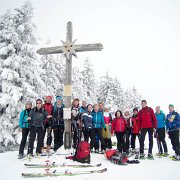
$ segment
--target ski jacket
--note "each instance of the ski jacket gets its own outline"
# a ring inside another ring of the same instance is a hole
[[[166,116],[165,115],[162,111],[158,114],[159,113],[155,113],[155,114],[157,121],[157,128],[164,128],[166,124]]]
[[[84,126],[86,130],[91,129],[93,128],[92,121],[92,113],[86,110],[82,115],[82,121]]]
[[[110,113],[108,113],[104,112],[104,120],[105,124],[111,124],[112,122],[112,117]]]
[[[48,112],[43,108],[39,109],[39,110],[36,108],[35,108],[31,110],[29,116],[31,118],[30,122],[31,126],[37,127],[41,127],[44,128],[45,121],[48,115]]]
[[[140,130],[146,128],[157,128],[157,122],[153,109],[149,107],[144,107],[146,108],[142,108],[138,113],[138,127]]]
[[[132,125],[132,133],[135,134],[139,134],[138,120],[138,115],[136,116],[133,115],[131,119]]]
[[[99,112],[101,111],[95,112],[93,109],[92,114],[92,118],[93,128],[106,128],[104,121],[104,118],[102,112]]]
[[[52,115],[53,113],[53,105],[50,103],[45,103],[43,106],[43,107],[48,113],[48,115]],[[45,122],[46,124],[51,123],[50,120],[51,122],[51,117],[50,119],[46,118]]]
[[[30,110],[24,109],[26,110],[24,110],[20,113],[19,124],[20,128],[28,128],[29,127],[27,118],[29,117]]]
[[[77,121],[80,119],[80,108],[78,107],[74,107],[74,105],[71,109],[71,116],[72,122]]]
[[[114,118],[114,120],[112,122],[112,126],[113,132],[125,132],[126,127],[127,125],[125,119],[123,117],[117,118],[118,117]]]
[[[126,122],[126,127],[129,128],[132,126],[130,122],[130,115],[126,116],[124,114],[124,118]]]
[[[174,111],[173,112],[168,114],[166,120],[166,127],[168,131],[172,131],[176,130],[180,128],[180,117],[179,113],[178,113]],[[173,120],[171,123],[169,120],[171,117]]]
[[[81,106],[79,110],[80,113],[82,114],[87,111],[87,107],[85,107]]]
[[[56,107],[53,112],[52,122],[52,126],[51,124],[52,128],[56,128],[54,127],[59,126],[63,129],[64,129],[64,123],[63,114],[63,110],[62,106],[60,107],[56,106]]]

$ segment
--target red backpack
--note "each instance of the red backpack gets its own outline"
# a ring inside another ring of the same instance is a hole
[[[83,163],[90,163],[90,145],[89,143],[85,141],[81,141],[78,145],[76,150],[75,155],[73,159],[76,161]]]

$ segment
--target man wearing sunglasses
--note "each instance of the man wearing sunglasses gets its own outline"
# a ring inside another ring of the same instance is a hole
[[[36,102],[36,107],[33,109],[31,111],[28,118],[26,119],[30,121],[30,135],[29,139],[28,154],[28,155],[30,159],[33,155],[33,152],[34,142],[36,138],[36,134],[37,136],[37,140],[36,155],[39,156],[37,155],[41,154],[41,148],[43,147],[44,135],[44,125],[46,118],[50,118],[48,117],[48,113],[43,107],[42,101],[41,99],[37,99]]]

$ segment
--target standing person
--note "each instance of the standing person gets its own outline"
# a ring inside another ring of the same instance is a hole
[[[103,115],[99,110],[99,106],[100,105],[96,104],[95,103],[94,108],[92,112],[92,118],[93,126],[95,134],[95,135],[97,134],[99,139],[101,143],[101,149],[100,153],[104,153],[105,149],[105,144],[104,140],[102,136],[102,129],[103,127],[106,132],[106,127],[104,121]],[[98,153],[99,151],[99,146],[96,146],[95,144],[95,152]]]
[[[54,134],[54,149],[55,153],[63,144],[63,141],[64,127],[63,110],[62,97],[60,96],[56,96],[56,101],[54,105],[53,111],[52,124],[51,126]]]
[[[131,133],[132,131],[131,138],[131,147],[133,152],[135,152],[135,146],[136,138],[137,136],[139,140],[139,135],[138,120],[138,110],[139,109],[135,108],[133,110],[133,115],[131,119],[132,125],[132,129]]]
[[[28,101],[25,105],[25,109],[21,112],[19,120],[19,125],[22,130],[22,139],[20,145],[19,151],[19,155],[18,159],[22,159],[24,156],[24,149],[26,144],[28,133],[29,135],[29,126],[27,118],[28,118],[32,107],[32,102]]]
[[[180,160],[180,152],[179,135],[180,121],[180,117],[179,113],[177,113],[174,109],[174,105],[170,104],[169,107],[169,114],[167,116],[166,121],[166,125],[167,131],[169,135],[169,137],[171,141],[172,147],[175,152],[175,155],[173,157],[178,160]]]
[[[104,105],[101,101],[99,104],[99,110],[103,115],[104,113]]]
[[[130,117],[130,113],[128,109],[127,108],[124,112],[124,118],[126,122],[125,137],[126,146],[127,154],[129,154],[130,139],[131,131]]]
[[[73,147],[75,150],[77,146],[81,139],[81,123],[80,114],[79,99],[75,98],[77,99],[74,99],[72,103],[71,114],[72,125],[73,141]]]
[[[28,155],[30,159],[32,155],[33,157],[33,152],[34,142],[37,134],[37,141],[36,154],[38,155],[42,153],[41,150],[41,149],[43,146],[44,130],[44,126],[46,118],[48,118],[48,113],[43,107],[42,101],[41,99],[37,99],[36,102],[36,107],[30,111],[29,117],[26,119],[30,121],[30,134],[28,150]]]
[[[123,116],[121,111],[119,110],[117,110],[115,114],[115,117],[113,121],[112,122],[112,128],[114,133],[115,133],[117,140],[117,148],[119,152],[124,153],[122,152],[127,153],[126,145],[125,140],[125,134],[126,122]]]
[[[84,131],[83,129],[84,136],[84,140],[87,142],[89,142],[89,136],[91,140],[90,143],[91,153],[93,150],[93,148],[95,140],[94,131],[92,121],[92,105],[90,104],[88,104],[87,109],[82,115],[82,122],[84,126]]]
[[[51,125],[52,119],[53,109],[52,100],[52,96],[46,96],[45,102],[43,106],[43,107],[48,113],[48,117],[50,117],[45,120],[44,136],[44,138],[47,131],[47,139],[46,146],[47,144],[46,148],[46,151],[49,152],[50,152],[50,148],[52,141],[52,132]]]
[[[82,107],[81,105],[79,112],[80,110],[81,115],[82,114],[87,111],[87,103],[84,99],[82,102]]]
[[[149,144],[148,157],[149,159],[153,159],[152,151],[153,145],[153,132],[156,130],[157,126],[157,121],[154,112],[152,108],[147,106],[147,102],[146,100],[142,100],[141,102],[142,108],[139,112],[138,115],[138,127],[140,131],[140,158],[145,158],[144,149],[144,143],[146,134],[148,131],[149,137]]]
[[[106,126],[106,130],[105,132],[103,128],[102,131],[102,135],[104,139],[106,148],[111,149],[112,149],[111,133],[112,125],[112,117],[109,111],[109,108],[105,107],[104,110],[104,121]]]
[[[94,148],[99,150],[100,142],[99,137],[97,131],[95,134],[95,141]],[[104,104],[101,102],[99,102],[99,112],[103,113],[101,114],[104,115]],[[97,150],[97,152],[98,152],[98,151]]]
[[[160,106],[158,106],[157,105],[155,114],[157,121],[157,130],[156,135],[158,147],[158,155],[168,156],[168,152],[167,145],[165,139],[166,130],[165,129],[166,121],[166,117],[164,113],[160,110]],[[163,150],[164,148],[164,152],[163,154]],[[163,149],[162,147],[163,144]]]

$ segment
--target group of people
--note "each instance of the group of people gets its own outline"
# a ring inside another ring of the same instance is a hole
[[[172,146],[175,153],[174,157],[180,161],[179,127],[180,129],[180,115],[174,110],[174,106],[170,103],[169,108],[169,114],[166,115],[161,111],[160,106],[157,106],[154,113],[153,109],[147,106],[146,99],[141,101],[142,108],[139,112],[135,106],[132,117],[128,109],[123,112],[121,110],[117,110],[114,115],[110,113],[108,107],[104,107],[103,103],[95,104],[88,104],[83,99],[81,107],[79,99],[74,99],[72,103],[71,114],[71,128],[73,139],[73,148],[77,148],[78,143],[83,139],[90,143],[91,152],[103,153],[108,149],[112,149],[112,142],[111,137],[115,135],[117,139],[117,151],[128,154],[136,151],[136,138],[139,138],[140,149],[139,151],[140,157],[144,157],[144,143],[147,132],[149,136],[149,142],[148,157],[152,158],[153,140],[153,134],[157,139],[159,155],[168,155],[168,149],[165,138],[167,132],[171,140]],[[36,99],[36,105],[33,109],[30,101],[26,102],[25,108],[20,115],[19,123],[22,130],[22,139],[19,151],[19,158],[23,158],[24,154],[24,150],[28,136],[29,134],[28,155],[33,157],[33,151],[34,143],[37,134],[37,141],[36,154],[41,154],[45,146],[48,153],[52,143],[52,131],[54,135],[54,151],[56,152],[63,144],[64,125],[63,112],[64,105],[63,104],[63,100],[61,96],[57,96],[54,105],[52,105],[52,96],[46,96],[44,104],[41,99]],[[47,132],[47,140],[45,145],[44,140]]]

